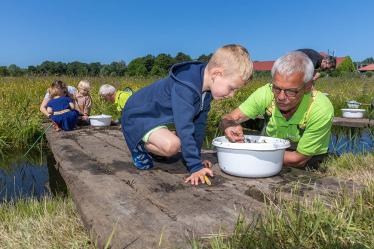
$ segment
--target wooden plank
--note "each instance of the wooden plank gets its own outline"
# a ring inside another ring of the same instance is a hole
[[[275,201],[281,191],[286,196],[290,196],[293,184],[298,183],[302,184],[303,190],[302,194],[306,196],[337,191],[336,186],[344,186],[336,179],[327,179],[309,172],[293,169],[285,169],[277,176],[269,178],[257,179],[242,178],[230,176],[220,171],[215,154],[211,151],[204,152],[203,157],[211,160],[214,164],[215,176],[212,180],[212,186],[201,185],[194,187],[184,183],[184,179],[188,174],[180,159],[176,157],[164,163],[155,163],[154,169],[145,171],[136,170],[132,165],[130,154],[124,142],[123,136],[118,127],[111,127],[104,129],[86,127],[70,132],[56,132],[49,130],[46,135],[50,146],[58,165],[58,169],[65,180],[84,223],[92,234],[93,240],[97,240],[100,248],[104,246],[112,231],[114,235],[111,244],[112,248],[188,248],[188,239],[194,236],[205,236],[219,231],[224,232],[231,232],[239,213],[242,212],[249,218],[263,211],[263,202],[265,198]]]
[[[334,117],[333,124],[334,125],[339,126],[350,127],[363,128],[374,127],[374,120],[366,119],[347,118],[339,117]]]
[[[363,128],[374,127],[374,120],[365,118],[360,119],[354,118],[348,118],[338,117],[334,117],[333,121],[333,125],[338,126],[348,127],[359,128]],[[265,119],[264,118],[263,116],[257,116],[256,119],[261,120]]]

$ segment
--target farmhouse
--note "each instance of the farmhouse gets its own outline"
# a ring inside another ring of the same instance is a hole
[[[358,69],[360,72],[367,72],[371,71],[369,72],[374,72],[374,64],[370,64],[366,66],[364,66]]]

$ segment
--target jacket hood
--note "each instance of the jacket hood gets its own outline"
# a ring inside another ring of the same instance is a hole
[[[184,62],[177,64],[173,65],[170,70],[169,76],[177,82],[185,85],[193,89],[200,95],[202,94],[202,88],[204,77],[204,71],[207,64],[208,63],[204,63],[196,61],[192,61],[188,62]]]

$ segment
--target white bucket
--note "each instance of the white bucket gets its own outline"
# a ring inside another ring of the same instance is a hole
[[[356,101],[350,100],[352,101],[346,101],[348,108],[353,109],[358,109],[360,106],[362,104]]]
[[[108,115],[103,114],[99,115],[89,116],[90,124],[93,126],[101,126],[99,127],[106,126],[110,126],[112,120],[112,116]]]
[[[232,175],[244,177],[269,177],[278,174],[282,169],[284,153],[286,148],[290,147],[290,142],[283,139],[261,136],[245,135],[245,139],[251,141],[250,143],[231,143],[224,136],[215,138],[212,143],[217,149],[218,162],[221,169],[225,172]]]
[[[342,113],[342,116],[346,118],[363,118],[364,114],[366,110],[364,109],[341,109]]]

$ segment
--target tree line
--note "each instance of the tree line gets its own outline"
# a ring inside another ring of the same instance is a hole
[[[156,56],[151,55],[147,55],[143,57],[134,58],[128,65],[124,61],[114,62],[107,64],[102,64],[98,62],[90,63],[84,63],[76,61],[68,63],[48,61],[45,61],[39,65],[35,66],[29,66],[26,68],[21,68],[14,64],[7,66],[0,66],[0,76],[10,76],[14,77],[21,76],[60,76],[64,75],[69,76],[88,76],[92,77],[117,76],[143,77],[152,76],[165,76],[173,64],[193,60],[190,55],[180,52],[174,57],[168,54],[162,53]],[[355,72],[357,67],[369,64],[374,63],[374,59],[371,57],[366,59],[361,62],[353,62],[351,58],[348,55],[343,62],[334,71],[322,74],[328,74],[331,76],[340,76],[350,72]],[[212,54],[206,55],[204,54],[195,59],[206,63],[210,58]],[[270,72],[256,72],[256,75],[268,75]]]
[[[93,77],[108,76],[138,76],[142,77],[153,76],[162,76],[166,75],[172,65],[181,62],[194,60],[188,55],[180,52],[174,57],[168,54],[162,53],[156,56],[151,55],[147,55],[143,57],[134,58],[128,65],[124,61],[114,62],[107,64],[102,64],[98,62],[90,63],[84,63],[76,61],[68,63],[48,61],[45,61],[39,65],[35,66],[29,66],[26,68],[21,68],[14,64],[7,66],[0,66],[0,76],[10,76],[14,77],[21,76],[58,76],[62,75],[73,76],[89,76]],[[204,54],[195,59],[199,61],[207,62],[212,54],[206,55]]]

